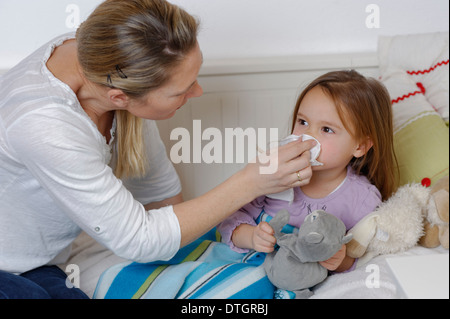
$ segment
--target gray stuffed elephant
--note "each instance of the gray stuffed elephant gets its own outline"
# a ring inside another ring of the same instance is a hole
[[[347,243],[353,238],[351,234],[346,235],[346,228],[342,221],[336,217],[321,210],[314,211],[307,216],[299,229],[298,234],[286,234],[281,232],[282,228],[289,222],[289,212],[285,210],[281,210],[269,223],[274,229],[279,249],[267,255],[263,265],[270,281],[278,288],[288,290],[294,292],[297,298],[307,298],[313,295],[313,292],[308,289],[323,281],[328,276],[328,270],[319,264],[319,261],[323,261],[328,259],[338,252],[342,245]]]

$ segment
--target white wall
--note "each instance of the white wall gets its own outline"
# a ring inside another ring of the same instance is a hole
[[[199,37],[205,59],[241,58],[358,52],[375,52],[378,35],[388,35],[442,31],[448,31],[449,5],[447,0],[302,0],[171,0],[202,20],[202,29]],[[101,0],[0,0],[0,69],[7,69],[45,42],[56,35],[73,30],[72,26],[78,20],[83,21]],[[375,28],[368,28],[366,20],[377,12],[365,12],[369,4],[376,4],[379,11],[379,25],[375,24]]]
[[[203,50],[212,58],[293,55],[375,51],[378,35],[387,35],[448,30],[449,3],[441,0],[292,0],[178,0],[174,1],[188,8],[202,19],[204,26],[201,37]],[[373,3],[379,7],[379,28],[367,28],[366,20],[371,13],[366,13],[366,7]]]

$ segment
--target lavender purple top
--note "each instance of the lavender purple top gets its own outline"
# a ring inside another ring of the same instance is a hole
[[[262,211],[271,216],[273,216],[282,209],[287,209],[291,215],[289,224],[296,227],[300,226],[306,216],[314,210],[323,210],[340,218],[344,223],[348,230],[366,215],[374,211],[377,206],[381,203],[381,196],[379,190],[367,180],[366,176],[356,175],[349,165],[346,178],[342,184],[330,194],[323,198],[316,199],[306,196],[299,187],[294,188],[294,199],[292,203],[283,200],[262,196],[257,198],[240,209],[216,227],[222,235],[222,241],[226,243],[234,250],[238,252],[246,252],[249,250],[235,247],[231,240],[232,233],[237,226],[243,223],[253,225],[257,225],[256,220],[260,215]]]

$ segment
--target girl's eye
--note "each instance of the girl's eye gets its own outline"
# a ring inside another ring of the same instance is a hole
[[[304,120],[302,119],[298,119],[298,123],[301,125],[305,125],[305,126],[309,124]]]
[[[328,127],[323,127],[322,130],[326,133],[331,133],[329,134],[334,133],[333,129],[332,129]]]

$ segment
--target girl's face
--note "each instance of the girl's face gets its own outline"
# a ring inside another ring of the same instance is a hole
[[[293,134],[298,135],[307,134],[316,138],[321,144],[321,152],[317,160],[325,165],[321,166],[315,166],[312,168],[316,171],[328,169],[345,169],[353,157],[359,157],[365,154],[364,147],[358,143],[345,128],[339,116],[333,101],[327,94],[325,94],[321,87],[317,86],[308,92],[304,97],[299,107],[296,123],[293,130]]]
[[[202,53],[198,44],[186,57],[174,71],[172,76],[169,81],[165,85],[150,92],[141,99],[137,100],[130,100],[128,111],[136,116],[147,119],[159,120],[171,118],[179,108],[181,108],[191,97],[198,97],[202,95],[203,91],[197,80],[198,73],[203,62]]]

